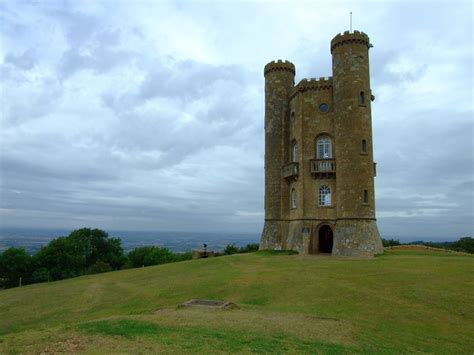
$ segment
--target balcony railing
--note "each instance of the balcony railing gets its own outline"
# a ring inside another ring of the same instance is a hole
[[[330,177],[334,177],[336,172],[336,160],[334,159],[314,159],[310,161],[310,170],[313,177],[317,178]]]
[[[293,162],[283,166],[282,170],[282,174],[283,178],[290,179],[297,179],[297,178],[299,174],[299,165],[297,162]]]

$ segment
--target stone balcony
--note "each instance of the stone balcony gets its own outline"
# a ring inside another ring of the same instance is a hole
[[[336,174],[336,159],[311,159],[310,162],[310,169],[311,175],[315,178],[334,178]]]
[[[290,180],[295,180],[298,178],[299,172],[299,165],[297,162],[293,162],[283,166],[282,170],[282,174],[283,178]]]

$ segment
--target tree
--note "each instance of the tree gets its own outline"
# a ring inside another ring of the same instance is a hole
[[[84,228],[72,231],[68,237],[73,245],[76,254],[84,257],[85,266],[90,266],[94,264],[98,261],[103,261],[108,251],[108,234],[104,231],[97,229]]]
[[[82,275],[87,266],[85,255],[78,250],[77,245],[74,245],[73,241],[64,236],[51,241],[45,246],[41,247],[34,256],[35,269],[43,268],[49,271],[51,280],[58,280]]]
[[[234,245],[236,244],[229,244],[225,247],[224,252],[227,256],[228,255],[239,253],[239,248]]]
[[[474,253],[474,238],[470,237],[464,237],[462,238],[461,238],[457,241],[453,243],[453,247],[458,248],[463,251],[470,253]]]
[[[31,257],[23,248],[17,248],[11,247],[0,254],[0,287],[13,287],[18,286],[20,282],[20,277],[23,285],[31,282],[31,274],[32,270]]]
[[[32,275],[32,279],[33,283],[37,283],[46,282],[50,280],[50,275],[49,270],[43,267],[42,267],[33,271]]]
[[[107,263],[113,268],[111,269],[117,270],[123,267],[127,261],[127,257],[125,256],[124,251],[121,245],[121,240],[118,238],[108,238],[107,243],[107,250],[105,254],[101,256],[100,261]]]
[[[121,241],[117,238],[109,238],[107,233],[98,229],[83,228],[71,232],[68,237],[61,237],[53,240],[47,245],[43,247],[35,254],[34,259],[36,268],[45,268],[49,273],[51,280],[56,280],[78,276],[88,273],[89,268],[98,263],[104,263],[109,265],[113,269],[119,269],[126,263],[126,257],[121,246]]]
[[[83,228],[72,232],[71,232],[68,238],[70,239],[78,255],[83,255],[84,257],[86,267],[89,267],[100,261],[101,262],[107,263],[114,269],[119,269],[127,261],[119,238],[108,238],[108,234],[104,231],[97,229]]]
[[[386,247],[402,245],[401,244],[399,240],[392,239],[386,240],[388,239],[382,239],[383,246]]]
[[[166,248],[157,247],[153,246],[147,246],[136,248],[129,253],[128,257],[134,268],[135,267],[157,265],[172,262],[177,260],[176,256]]]
[[[110,264],[100,261],[98,262],[97,262],[89,268],[88,273],[91,274],[95,274],[107,272],[112,271],[112,268]]]
[[[252,243],[248,244],[244,247],[240,248],[240,253],[247,253],[254,252],[259,250],[259,244],[257,243]]]

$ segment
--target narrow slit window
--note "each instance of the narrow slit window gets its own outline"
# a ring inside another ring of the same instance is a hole
[[[367,140],[363,139],[365,140],[362,140],[362,153],[367,153]]]
[[[359,105],[365,105],[365,94],[362,90],[359,95]]]
[[[369,200],[368,195],[368,190],[364,190],[363,198],[364,204],[368,204]]]
[[[295,142],[293,143],[292,152],[292,162],[298,162],[298,146],[297,142]]]
[[[293,188],[291,191],[291,208],[294,209],[297,207],[296,202],[296,190]]]

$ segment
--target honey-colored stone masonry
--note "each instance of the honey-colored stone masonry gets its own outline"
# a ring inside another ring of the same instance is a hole
[[[350,256],[369,256],[384,252],[375,220],[374,172],[371,113],[371,94],[368,53],[370,46],[368,35],[355,31],[337,35],[331,42],[332,66],[333,77],[304,79],[294,85],[295,66],[287,61],[274,61],[267,64],[264,69],[265,83],[265,222],[260,245],[260,249],[294,249],[302,253],[316,254],[331,251],[333,255]]]

